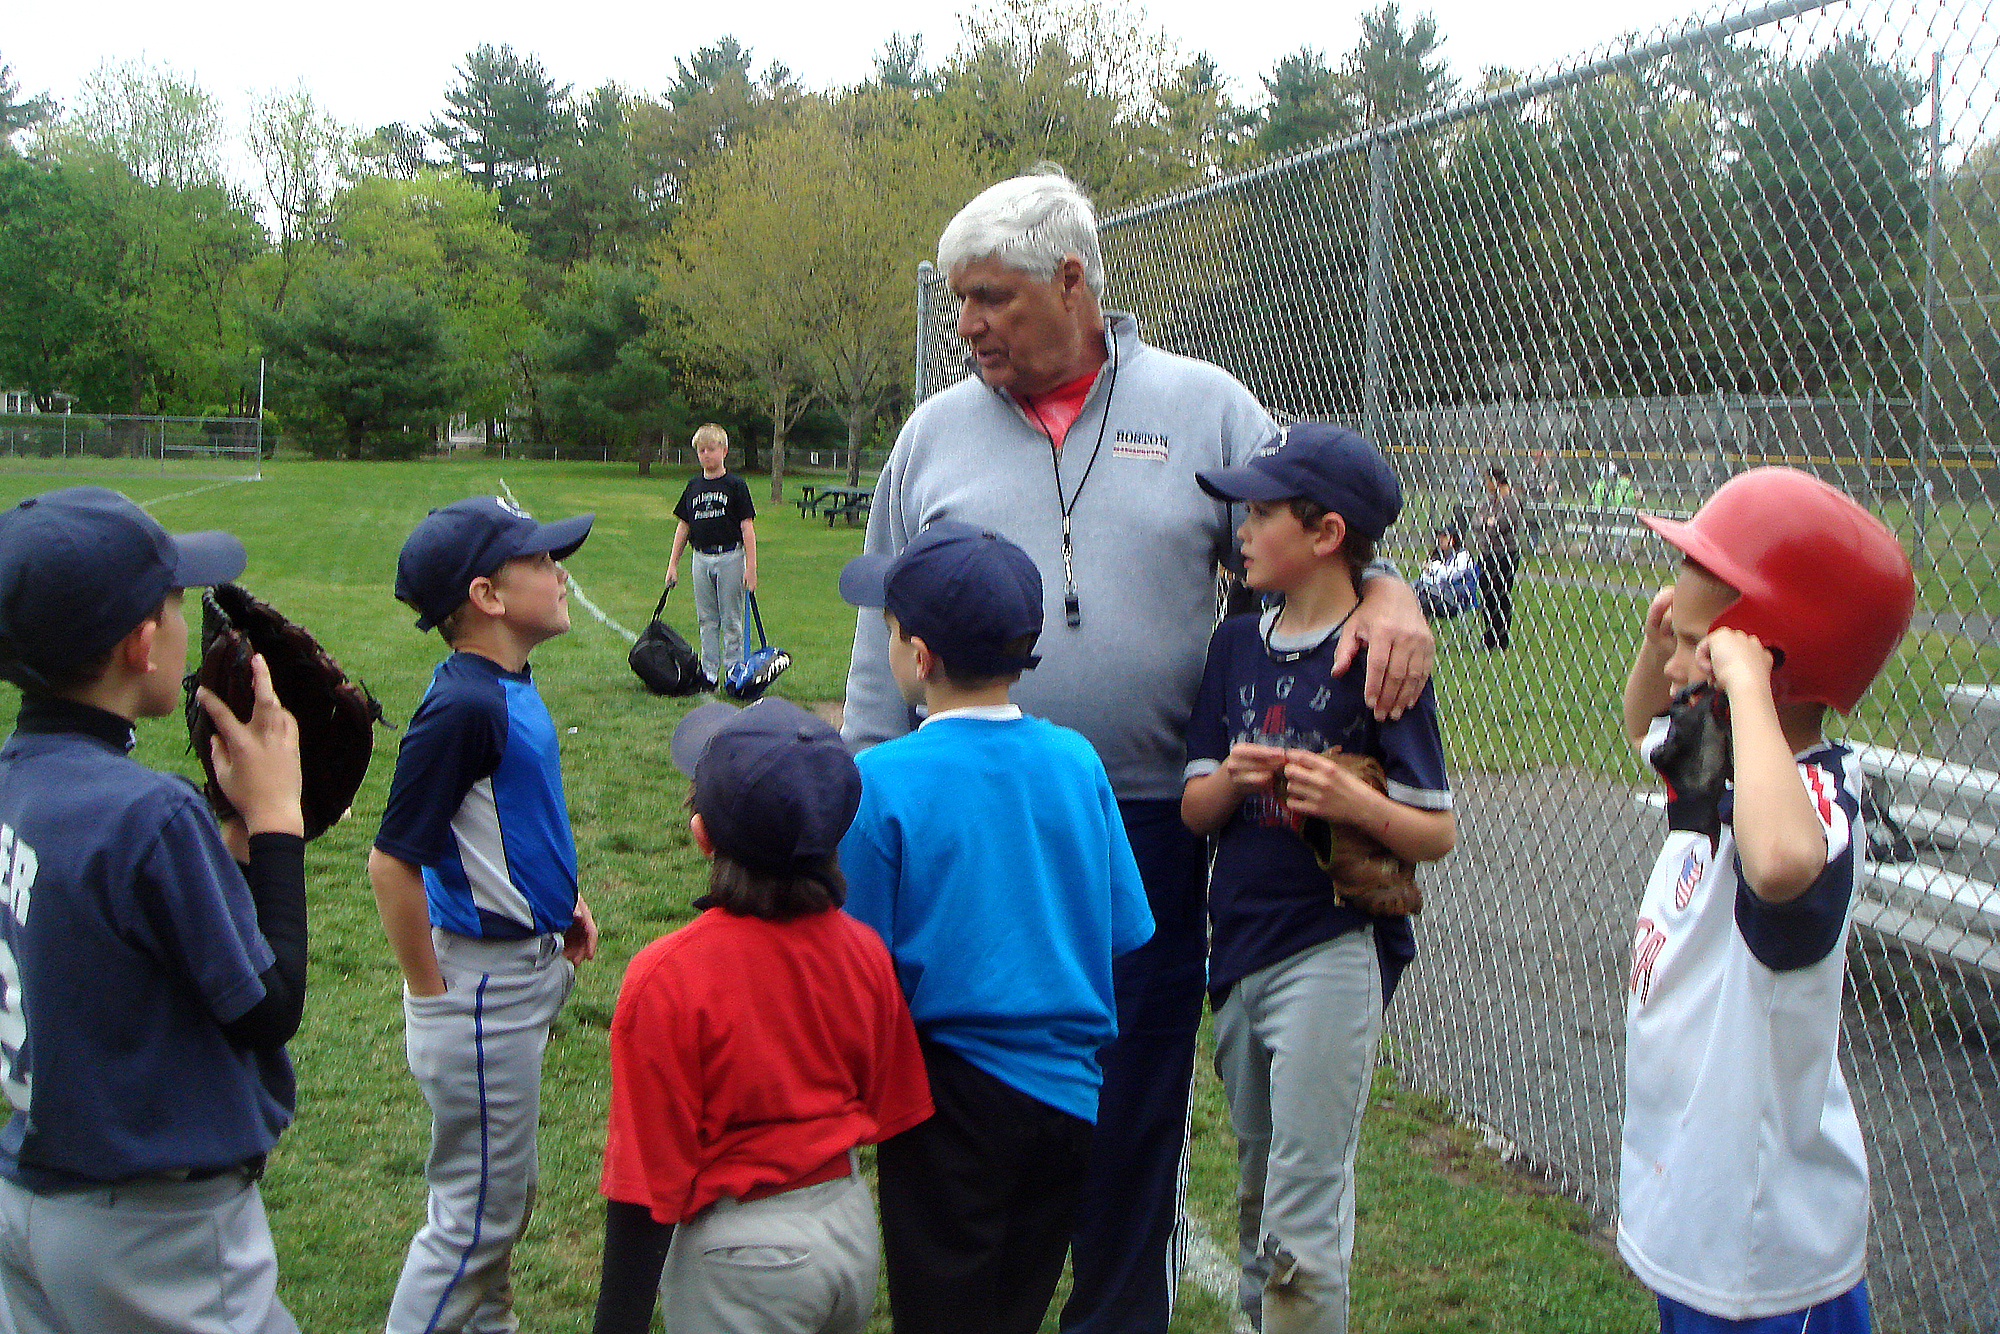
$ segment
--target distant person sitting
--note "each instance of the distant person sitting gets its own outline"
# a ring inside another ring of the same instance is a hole
[[[742,660],[744,595],[756,590],[755,508],[747,481],[727,471],[728,435],[722,426],[709,422],[696,430],[692,439],[703,473],[690,479],[674,511],[678,519],[665,578],[666,588],[675,587],[680,556],[685,546],[694,547],[693,570],[701,663],[712,687],[730,666]]]
[[[1431,619],[1451,619],[1475,605],[1477,570],[1470,554],[1458,545],[1454,532],[1448,527],[1435,530],[1435,542],[1415,589],[1421,610]]]

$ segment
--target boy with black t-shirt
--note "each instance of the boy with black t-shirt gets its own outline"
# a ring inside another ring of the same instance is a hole
[[[703,471],[700,476],[690,479],[674,511],[678,520],[665,577],[666,588],[675,587],[682,548],[692,545],[701,664],[712,686],[727,667],[743,659],[743,595],[756,589],[755,509],[747,482],[726,470],[728,436],[721,426],[708,422],[695,431],[693,443]]]

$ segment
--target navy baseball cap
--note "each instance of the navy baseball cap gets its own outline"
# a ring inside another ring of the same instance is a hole
[[[100,486],[63,488],[23,500],[0,515],[0,676],[26,688],[47,690],[99,658],[157,608],[170,589],[208,586],[235,580],[246,567],[245,549],[236,538],[221,530],[173,535],[125,496]]]
[[[1205,492],[1221,500],[1273,502],[1303,497],[1341,516],[1349,529],[1365,539],[1378,540],[1399,514],[1402,502],[1399,482],[1378,449],[1361,435],[1329,423],[1298,422],[1261,447],[1241,466],[1199,470],[1196,479]]]
[[[592,512],[542,525],[509,499],[488,495],[468,498],[431,511],[410,534],[399,555],[394,595],[420,612],[415,628],[429,631],[467,599],[469,583],[475,578],[492,576],[508,559],[548,553],[560,561],[578,549],[588,535],[595,516]]]
[[[722,701],[711,701],[689,712],[676,727],[670,747],[675,766],[694,779],[694,805],[717,851],[752,869],[780,873],[805,868],[835,853],[858,808],[862,785],[858,768],[837,731],[824,720],[786,700],[770,696],[741,709]]]
[[[957,520],[938,520],[929,525],[895,557],[867,553],[848,562],[839,576],[839,590],[844,600],[857,607],[883,607],[894,614],[905,633],[921,638],[952,670],[971,675],[995,676],[1034,668],[1041,659],[1032,653],[1009,653],[1004,646],[1025,635],[1039,635],[1043,624],[1043,593],[1040,572],[1024,550],[997,534]]]

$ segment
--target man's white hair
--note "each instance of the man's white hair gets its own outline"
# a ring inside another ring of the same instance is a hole
[[[1099,299],[1103,296],[1104,276],[1093,206],[1080,189],[1061,170],[1052,168],[1004,180],[984,190],[960,210],[943,231],[938,242],[938,268],[948,276],[959,266],[991,257],[1007,268],[1041,277],[1052,277],[1067,255],[1075,254],[1081,262],[1087,286]]]

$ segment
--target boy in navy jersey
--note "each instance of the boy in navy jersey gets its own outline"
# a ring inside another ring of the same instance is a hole
[[[745,479],[727,471],[728,436],[722,427],[710,422],[698,428],[692,439],[703,474],[689,480],[674,510],[677,522],[665,578],[666,588],[674,588],[683,547],[692,546],[700,658],[711,685],[744,656],[744,595],[757,590],[755,505]]]
[[[22,688],[19,720],[0,753],[0,1078],[12,1114],[0,1134],[0,1329],[28,1334],[228,1330],[236,1334],[297,1334],[276,1293],[276,1257],[257,1185],[267,1153],[293,1115],[295,1083],[285,1047],[303,1015],[307,938],[297,727],[277,700],[261,657],[253,659],[254,712],[246,725],[204,689],[197,696],[216,724],[215,777],[239,814],[222,830],[192,784],[133,762],[134,719],[178,713],[188,640],[182,590],[235,579],[246,565],[243,546],[225,532],[171,536],[128,499],[104,488],[77,486],[28,499],[0,514],[0,675]]]
[[[1864,1275],[1869,1191],[1864,1141],[1837,1055],[1846,945],[1864,849],[1857,766],[1848,747],[1823,740],[1825,709],[1851,710],[1899,643],[1915,606],[1911,567],[1892,531],[1846,495],[1795,468],[1755,468],[1724,483],[1689,522],[1639,518],[1686,557],[1675,584],[1654,594],[1622,699],[1627,736],[1667,781],[1668,835],[1641,901],[1628,984],[1626,1105],[1621,1158],[1619,1252],[1657,1296],[1662,1330],[1674,1334],[1745,1328],[1764,1334],[1865,1334],[1870,1325]]]
[[[595,954],[596,928],[578,891],[575,851],[562,791],[556,729],[528,673],[529,651],[569,629],[564,559],[590,532],[591,514],[540,524],[508,501],[485,495],[433,510],[408,537],[399,559],[395,595],[419,612],[418,629],[436,628],[454,651],[437,670],[404,734],[383,821],[367,863],[384,929],[405,979],[406,1055],[432,1113],[428,1218],[411,1242],[385,1327],[392,1334],[456,1331],[489,1334],[517,1329],[508,1274],[511,1252],[529,1217],[537,1175],[536,1143],[541,1065],[550,1026],[573,984],[574,964]]]
[[[1247,585],[1283,599],[1265,612],[1228,618],[1214,632],[1189,728],[1182,819],[1194,833],[1217,837],[1210,889],[1210,999],[1215,1011],[1216,1058],[1239,1147],[1239,1302],[1264,1334],[1339,1334],[1347,1328],[1348,1278],[1355,1215],[1354,1162],[1386,1001],[1415,948],[1408,917],[1372,916],[1340,899],[1299,830],[1307,817],[1359,827],[1409,863],[1437,859],[1451,850],[1455,836],[1432,690],[1396,720],[1378,721],[1362,697],[1363,671],[1331,671],[1339,631],[1359,603],[1359,575],[1401,505],[1400,486],[1377,450],[1352,431],[1300,422],[1237,467],[1198,471],[1199,485],[1219,499],[1249,503],[1241,538]],[[1333,748],[1378,759],[1386,775],[1386,794],[1323,756]]]

